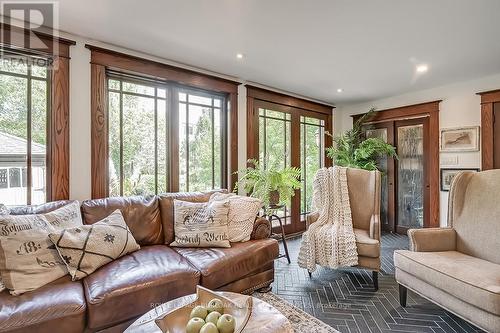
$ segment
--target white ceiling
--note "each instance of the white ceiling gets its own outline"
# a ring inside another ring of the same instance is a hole
[[[495,0],[234,0],[60,0],[60,29],[81,36],[236,77],[242,80],[255,82],[335,104],[360,102],[488,75],[500,72],[500,1]],[[426,63],[430,66],[427,74],[415,76],[415,64]],[[235,58],[239,51],[245,55],[243,61]],[[337,93],[337,88],[345,89],[343,93]]]

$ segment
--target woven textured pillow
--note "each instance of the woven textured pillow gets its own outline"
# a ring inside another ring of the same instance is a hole
[[[196,203],[178,200],[174,200],[174,226],[175,240],[169,246],[184,247],[230,247],[228,235],[228,219],[229,203],[224,201]]]
[[[82,222],[79,203],[75,201],[49,213],[32,215],[10,215],[0,216],[0,270],[3,282],[13,295],[18,295],[36,289],[61,277],[68,273],[66,266],[58,254],[54,246],[48,237],[49,233],[59,231],[65,228],[81,226]]]
[[[233,193],[220,193],[215,193],[211,196],[210,201],[229,201],[229,209],[228,218],[229,222],[228,227],[228,233],[230,242],[245,242],[250,240],[255,220],[259,211],[262,207],[263,203],[260,199],[237,195]]]
[[[116,210],[107,217],[93,224],[64,230],[60,232],[49,234],[49,238],[54,244],[65,263],[73,281],[78,280],[87,276],[102,266],[129,253],[139,250],[140,247],[135,240],[125,222],[120,210]]]

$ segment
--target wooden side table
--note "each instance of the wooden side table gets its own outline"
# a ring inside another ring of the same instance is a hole
[[[285,254],[281,254],[277,257],[280,258],[286,257],[289,264],[291,263],[290,257],[287,245],[284,228],[281,218],[277,214],[273,213],[271,213],[268,217],[269,221],[271,224],[271,229],[272,227],[272,220],[274,219],[278,220],[280,226],[281,232],[282,233],[272,233],[270,237],[282,241],[284,246]],[[286,206],[282,205],[275,206],[274,205],[269,207],[265,211],[265,212],[268,210],[272,211],[276,211]]]

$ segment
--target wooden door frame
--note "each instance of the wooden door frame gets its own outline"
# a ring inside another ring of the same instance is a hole
[[[332,133],[332,118],[334,106],[318,103],[257,87],[250,85],[245,85],[247,92],[247,159],[259,159],[259,113],[258,108],[264,106],[274,106],[277,111],[287,112],[291,114],[291,140],[290,145],[292,150],[291,165],[300,167],[300,151],[297,152],[300,146],[300,115],[310,116],[314,116],[325,121],[325,132]],[[299,233],[305,231],[305,223],[300,224],[300,190],[296,190],[296,195],[292,198],[291,217],[292,224],[284,225],[285,232],[287,235]],[[325,134],[325,148],[332,146],[332,138]],[[332,161],[326,155],[325,151],[325,166],[332,166]]]
[[[440,194],[439,173],[439,105],[442,100],[438,100],[428,102],[388,109],[377,111],[368,123],[373,124],[380,122],[402,120],[414,118],[429,117],[429,143],[428,153],[429,159],[428,163],[429,181],[429,217],[424,226],[425,227],[439,227]],[[363,114],[352,115],[354,121],[358,120]]]
[[[488,91],[476,93],[481,96],[481,157],[482,161],[481,166],[482,170],[494,169],[494,104],[500,102],[500,89],[497,90]]]

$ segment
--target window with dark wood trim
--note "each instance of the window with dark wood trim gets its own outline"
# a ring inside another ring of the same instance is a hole
[[[301,190],[296,192],[289,206],[277,212],[285,224],[284,229],[287,234],[300,232],[305,230],[305,215],[309,212],[312,193],[312,181],[316,170],[322,167],[331,165],[331,160],[325,158],[325,148],[331,146],[331,137],[325,134],[328,130],[332,134],[332,111],[333,107],[247,85],[247,158],[252,159],[259,159],[266,167],[279,168],[290,166],[300,167],[302,172],[301,179],[303,185]]]
[[[44,202],[69,198],[69,47],[76,42],[39,33],[1,23],[3,42],[0,48],[0,135],[4,137],[0,151],[0,169],[6,176],[5,181],[0,188],[0,201],[9,204],[38,204]],[[44,48],[32,49],[23,48],[27,39],[31,45],[39,45],[42,40]]]
[[[112,195],[129,195],[184,191],[199,191],[217,188],[232,188],[236,180],[237,160],[237,89],[239,83],[88,45],[92,52],[91,57],[92,162],[92,197],[97,198]],[[136,133],[133,139],[129,138],[131,131]],[[129,147],[135,145],[133,152]]]

